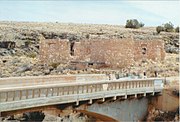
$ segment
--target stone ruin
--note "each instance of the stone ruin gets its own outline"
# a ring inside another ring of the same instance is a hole
[[[158,39],[144,40],[139,40],[131,38],[124,38],[120,39],[98,39],[75,41],[70,41],[66,39],[47,39],[41,40],[40,45],[40,62],[44,64],[61,63],[68,63],[80,69],[91,67],[92,68],[123,68],[133,64],[136,61],[150,59],[155,61],[162,60],[165,58],[164,42],[163,41]]]

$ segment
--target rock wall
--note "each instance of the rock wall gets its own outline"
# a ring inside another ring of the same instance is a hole
[[[102,61],[100,62],[105,62],[105,64],[109,67],[116,68],[120,68],[124,66],[130,65],[133,61],[133,41],[130,39],[123,39],[121,40],[106,40],[102,42],[100,41],[96,41],[94,44],[92,51],[91,60],[95,62]],[[102,58],[99,58],[100,57]]]
[[[129,39],[113,40],[98,40],[86,41],[78,42],[76,46],[75,44],[75,56],[77,56],[76,60],[79,61],[86,61],[94,63],[104,63],[109,67],[115,68],[129,65],[133,62],[134,54],[133,56],[134,43],[132,40],[132,39],[127,38]]]
[[[54,40],[52,39],[46,39],[48,40],[41,41],[40,44],[40,57],[39,57],[41,61],[41,62],[46,63],[58,63],[56,62],[63,63],[67,63],[68,60],[69,62],[70,56],[69,44],[68,40],[63,40],[63,41],[59,39]]]
[[[40,46],[40,58],[41,62],[46,63],[62,63],[75,62],[76,67],[84,68],[90,66],[94,68],[99,68],[97,67],[103,64],[104,67],[115,68],[122,68],[128,66],[132,64],[136,61],[143,59],[162,60],[163,60],[165,56],[164,45],[162,41],[160,40],[134,40],[131,38],[124,38],[122,39],[108,39],[88,40],[84,40],[77,42],[69,41],[64,39],[62,40],[58,39],[54,40],[42,40]]]
[[[134,56],[135,54],[134,58],[136,62],[137,61],[143,59],[151,59],[155,61],[158,60],[163,60],[165,58],[165,54],[164,45],[161,40],[150,40],[146,41],[142,40],[136,40],[134,44]]]

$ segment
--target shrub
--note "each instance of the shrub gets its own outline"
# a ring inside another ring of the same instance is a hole
[[[35,58],[37,54],[32,52],[32,53],[27,54],[27,56],[31,58]]]
[[[157,25],[156,30],[158,34],[162,31],[164,31],[164,27],[160,26],[158,26]]]
[[[174,26],[170,21],[169,23],[165,23],[164,26],[164,31],[169,32],[173,32],[174,28]]]
[[[88,34],[86,34],[86,39],[89,39],[90,37],[90,35]]]
[[[28,41],[24,42],[25,43],[25,47],[29,47],[31,43],[31,40],[26,40]]]
[[[129,19],[131,20],[127,20],[126,23],[125,28],[136,28],[136,29],[144,26],[145,25],[141,22],[139,23],[137,19]]]
[[[140,27],[144,27],[145,24],[141,22],[139,24]]]
[[[50,66],[54,67],[52,68],[56,68],[61,64],[59,63],[54,63],[56,62],[50,64]]]
[[[175,32],[179,33],[179,26],[175,28]]]

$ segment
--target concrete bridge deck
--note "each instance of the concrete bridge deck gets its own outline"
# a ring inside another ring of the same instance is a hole
[[[115,100],[118,96],[122,96],[126,98],[129,95],[134,95],[136,98],[138,94],[142,94],[146,97],[146,94],[154,94],[157,92],[161,92],[163,88],[162,84],[164,79],[155,78],[141,79],[121,79],[107,80],[102,74],[102,78],[95,74],[96,77],[91,76],[87,75],[82,75],[82,76],[78,76],[74,78],[74,76],[70,81],[72,82],[65,82],[68,76],[61,76],[54,78],[56,79],[46,77],[42,77],[14,78],[0,79],[0,112],[10,111],[35,107],[45,106],[52,105],[67,103],[71,103],[75,102],[77,106],[80,101],[88,100],[91,105],[93,99],[102,99],[102,101],[109,97],[113,97]],[[29,82],[34,80],[37,81],[33,83]],[[13,84],[9,85],[8,86],[8,81]],[[17,80],[18,82],[16,85],[14,84]],[[79,77],[79,80],[73,80],[78,78]],[[89,77],[89,83],[87,77]]]

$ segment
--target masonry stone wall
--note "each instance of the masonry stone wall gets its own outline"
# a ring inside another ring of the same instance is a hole
[[[116,68],[120,68],[129,65],[133,62],[133,43],[132,39],[122,39],[120,40],[105,40],[93,41],[91,47],[92,45],[91,52],[91,58],[90,56],[91,61],[96,62],[105,62],[105,64],[109,67]]]
[[[156,40],[158,39],[154,40],[135,40],[134,47],[134,56],[135,54],[134,59],[136,61],[146,59],[151,59],[155,61],[158,60],[163,60],[165,57],[164,43],[160,40]]]
[[[91,43],[92,45],[91,41],[86,41],[82,40],[81,42],[76,42],[74,46],[75,50],[74,53],[75,60],[82,61],[90,61],[91,51],[92,46]]]
[[[110,39],[88,40],[82,40],[78,42],[71,42],[67,40],[53,39],[55,40],[42,40],[40,46],[40,59],[42,63],[57,63],[55,62],[62,63],[75,62],[77,67],[83,68],[86,67],[90,67],[88,66],[95,68],[105,67],[114,68],[122,68],[130,65],[134,63],[134,61],[137,61],[145,59],[159,60],[163,60],[165,56],[164,45],[163,41],[159,40],[134,40],[131,38],[124,38],[122,39]]]
[[[55,62],[63,63],[67,63],[70,59],[69,41],[68,40],[52,39],[45,39],[47,40],[42,40],[40,44],[40,57],[39,57],[41,62],[44,63],[57,63]]]

